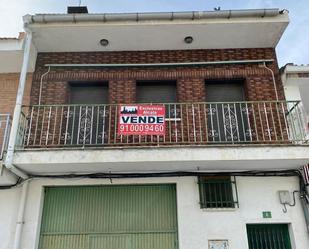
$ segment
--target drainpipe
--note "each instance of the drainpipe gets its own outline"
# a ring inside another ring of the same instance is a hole
[[[276,83],[274,74],[273,70],[268,67],[267,66],[265,62],[264,61],[263,66],[264,68],[271,72],[273,83],[274,88],[275,92],[276,99],[277,101],[279,100],[278,95]]]
[[[25,181],[22,187],[22,191],[20,201],[18,212],[18,216],[17,221],[16,228],[15,232],[13,249],[20,249],[22,231],[24,222],[24,213],[26,204],[28,189],[29,181]]]
[[[32,32],[26,29],[26,34],[24,51],[23,60],[20,76],[18,89],[17,94],[15,107],[13,117],[11,130],[9,140],[7,153],[5,163],[6,168],[18,176],[24,179],[28,178],[27,174],[17,168],[13,164],[13,158],[16,141],[18,133],[19,123],[21,113],[22,109],[23,96],[26,83],[27,72],[29,63],[30,52],[32,40]]]
[[[38,105],[41,105],[41,99],[43,84],[43,79],[50,71],[50,65],[48,68],[48,71],[44,73],[41,77],[40,83],[39,98]]]

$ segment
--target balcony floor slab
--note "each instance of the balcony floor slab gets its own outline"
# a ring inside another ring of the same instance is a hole
[[[198,170],[209,171],[234,171],[257,170],[273,170],[296,169],[309,162],[309,146],[299,145],[263,145],[247,146],[225,146],[165,147],[132,148],[78,149],[66,149],[16,151],[14,159],[14,164],[20,169],[32,174],[47,174],[80,173],[115,172],[144,172],[167,171],[194,171]]]

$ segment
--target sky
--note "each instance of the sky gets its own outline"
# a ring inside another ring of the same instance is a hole
[[[309,64],[309,0],[216,0],[82,0],[81,5],[87,5],[90,13],[133,12],[175,11],[211,10],[215,7],[220,6],[222,10],[229,9],[243,9],[266,8],[273,8],[288,9],[290,14],[290,23],[279,43],[277,47],[277,53],[280,66],[290,63],[301,64]],[[26,14],[49,13],[65,13],[67,6],[79,4],[79,0],[0,0],[0,37],[18,37],[18,32],[23,30],[22,21],[22,16]]]

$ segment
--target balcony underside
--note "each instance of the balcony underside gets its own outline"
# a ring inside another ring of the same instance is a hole
[[[115,172],[183,171],[194,171],[198,170],[207,171],[235,171],[258,170],[273,170],[296,169],[309,162],[309,146],[301,145],[247,145],[243,146],[239,145],[228,146],[192,146],[166,147],[162,148],[154,147],[109,148],[101,149],[72,149],[62,150],[58,149],[18,151],[15,156],[14,163],[18,168],[32,174],[53,174]]]

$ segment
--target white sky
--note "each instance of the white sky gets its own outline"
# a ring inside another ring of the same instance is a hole
[[[288,9],[290,12],[290,17],[291,21],[280,42],[277,48],[278,59],[281,66],[289,62],[297,64],[309,64],[309,0],[223,0],[82,0],[82,5],[87,5],[90,13],[125,12],[166,11],[213,10],[214,7],[221,6],[221,9],[237,9],[260,8],[265,8],[276,7],[282,9]],[[23,31],[22,24],[22,16],[26,14],[47,13],[65,13],[67,5],[78,5],[79,0],[0,0],[0,37],[17,37],[19,31]]]

